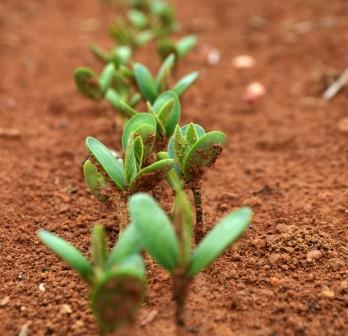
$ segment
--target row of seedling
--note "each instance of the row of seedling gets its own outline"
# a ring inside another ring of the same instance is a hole
[[[101,334],[106,334],[132,323],[145,297],[146,279],[146,269],[143,258],[145,250],[160,266],[171,274],[173,297],[176,304],[176,324],[179,335],[186,329],[184,315],[186,299],[193,277],[207,267],[226,249],[231,246],[246,229],[251,221],[252,213],[249,208],[239,208],[218,222],[206,235],[204,222],[201,187],[205,172],[213,165],[221,153],[226,141],[226,135],[219,131],[206,132],[202,126],[191,122],[180,127],[181,113],[181,95],[198,79],[198,73],[194,72],[173,83],[173,72],[179,61],[192,49],[196,42],[195,37],[189,36],[175,43],[171,40],[169,35],[179,27],[172,8],[162,0],[130,0],[127,18],[119,18],[110,30],[118,45],[108,52],[95,45],[91,49],[106,65],[100,75],[90,68],[77,68],[74,76],[77,87],[83,95],[96,101],[108,100],[119,116],[118,122],[122,124],[121,144],[115,152],[93,137],[86,138],[86,145],[89,155],[82,168],[87,186],[99,201],[105,203],[117,212],[119,237],[113,248],[108,252],[104,228],[97,223],[93,228],[91,241],[92,261],[88,261],[74,246],[55,235],[43,230],[39,232],[40,239],[83,277],[90,286],[90,305],[99,323]],[[137,48],[154,39],[163,62],[155,76],[143,65],[132,60]],[[160,207],[161,199],[157,195],[157,201],[151,196],[157,188],[163,188],[166,183],[176,196],[171,210],[168,214]],[[188,190],[192,192],[193,205],[189,200]]]

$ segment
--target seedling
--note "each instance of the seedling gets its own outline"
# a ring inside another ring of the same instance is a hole
[[[166,58],[158,72],[156,78],[154,78],[147,67],[142,64],[138,63],[134,64],[133,71],[134,69],[134,74],[137,85],[144,99],[152,104],[153,104],[160,94],[164,91],[169,89],[169,80],[171,72],[175,62],[175,56],[172,54]],[[172,86],[170,90],[175,92],[179,97],[197,80],[198,76],[198,72],[193,72],[185,76]]]
[[[86,138],[86,146],[92,157],[85,162],[83,167],[85,180],[90,190],[96,197],[99,201],[113,203],[116,197],[118,200],[117,207],[120,217],[120,228],[124,228],[128,221],[125,206],[129,195],[139,191],[148,191],[153,189],[165,176],[172,168],[174,164],[174,160],[170,159],[159,160],[150,156],[155,142],[156,132],[156,121],[152,115],[145,113],[140,113],[129,121],[125,126],[122,138],[122,143],[124,154],[124,161],[120,158],[116,158],[112,152],[106,146],[96,139],[92,137]],[[113,186],[116,191],[110,194],[110,186]]]
[[[190,284],[195,275],[202,271],[215,261],[224,251],[234,243],[247,228],[252,218],[252,212],[250,208],[241,208],[233,212],[224,218],[205,236],[196,249],[192,251],[192,222],[193,216],[191,207],[184,192],[182,191],[177,194],[170,219],[151,196],[142,193],[132,196],[129,203],[129,210],[132,222],[136,228],[146,251],[150,254],[152,258],[166,270],[170,272],[173,280],[173,297],[176,304],[176,323],[179,336],[185,326],[185,304]]]
[[[143,260],[139,254],[141,247],[141,242],[135,228],[132,224],[123,232],[109,254],[107,252],[106,236],[103,227],[97,223],[92,231],[91,248],[93,259],[93,263],[89,262],[78,249],[63,239],[54,234],[44,230],[39,230],[38,235],[45,245],[77,271],[84,280],[88,282],[90,289],[90,306],[100,326],[100,334],[105,335],[133,323],[144,296],[146,279]]]
[[[224,133],[217,131],[206,132],[200,125],[191,123],[181,127],[177,125],[174,134],[171,138],[168,145],[168,154],[170,158],[175,160],[175,170],[186,186],[191,189],[193,194],[196,213],[196,219],[195,236],[197,242],[204,231],[202,200],[201,199],[201,179],[207,169],[214,164],[216,160],[221,153],[223,146],[226,141],[226,137]]]
[[[92,44],[90,47],[90,51],[100,60],[105,63],[113,63],[117,70],[121,65],[126,66],[129,62],[132,55],[132,49],[127,46],[119,46],[112,48],[109,52],[104,50],[103,48],[96,44]]]
[[[190,35],[183,38],[176,42],[168,38],[159,40],[157,43],[157,51],[162,60],[166,59],[170,54],[174,54],[177,61],[183,58],[195,47],[197,43],[197,39],[194,35]]]

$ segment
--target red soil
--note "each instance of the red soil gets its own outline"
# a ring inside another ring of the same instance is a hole
[[[256,213],[253,226],[239,243],[196,279],[189,298],[187,317],[190,335],[348,335],[347,233],[348,205],[348,136],[338,129],[338,122],[347,116],[347,90],[326,104],[319,97],[330,78],[339,74],[347,66],[348,6],[345,0],[295,0],[291,1],[261,0],[238,1],[234,0],[177,0],[177,6],[184,33],[197,33],[201,45],[180,65],[181,74],[197,69],[201,71],[201,79],[184,97],[184,121],[194,120],[208,129],[220,129],[228,134],[228,145],[213,169],[207,174],[204,184],[204,201],[208,227],[237,205],[251,205]],[[0,191],[0,335],[17,335],[24,324],[28,324],[28,335],[96,335],[96,328],[86,300],[87,288],[77,275],[61,262],[37,240],[36,230],[43,228],[56,232],[88,253],[90,227],[97,220],[106,225],[111,242],[115,240],[117,214],[104,209],[86,189],[81,173],[81,163],[85,155],[84,138],[88,135],[96,136],[110,146],[117,147],[120,139],[110,127],[109,106],[95,104],[79,96],[72,80],[72,70],[79,65],[99,66],[87,50],[88,43],[96,41],[106,46],[111,44],[104,31],[118,11],[103,8],[98,0],[80,2],[71,0],[49,1],[3,0],[0,5]],[[173,306],[170,294],[170,277],[149,261],[148,296],[132,335],[173,335]],[[261,81],[267,89],[266,96],[251,106],[242,101],[243,89],[253,80]],[[232,64],[233,57],[245,53],[253,55],[257,62],[255,68],[237,71]],[[222,59],[217,66],[207,66],[206,51],[210,46],[221,50]],[[159,64],[150,48],[136,57],[155,69]],[[156,317],[144,326],[140,323],[150,314]],[[7,129],[15,129],[15,134],[6,134]],[[317,259],[310,261],[312,249]],[[46,291],[38,290],[42,282]]]

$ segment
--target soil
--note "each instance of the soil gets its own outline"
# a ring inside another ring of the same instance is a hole
[[[179,74],[200,69],[202,78],[183,98],[183,120],[200,122],[207,130],[220,129],[228,134],[228,144],[221,157],[207,174],[203,184],[203,197],[207,228],[236,206],[251,205],[255,213],[253,225],[240,241],[194,281],[188,302],[188,334],[254,336],[297,335],[348,335],[348,229],[348,135],[344,120],[347,116],[347,88],[329,102],[323,102],[321,95],[327,84],[347,67],[348,5],[346,0],[295,0],[289,1],[267,0],[177,0],[177,11],[185,32],[199,35],[200,45],[179,67]],[[113,44],[104,32],[118,10],[104,7],[99,0],[75,1],[2,0],[0,6],[0,191],[0,270],[0,335],[45,335],[96,335],[96,328],[87,303],[87,287],[76,274],[61,262],[37,240],[36,230],[43,228],[56,232],[79,247],[88,255],[89,235],[92,224],[98,220],[106,226],[112,243],[117,235],[117,211],[107,211],[86,189],[81,173],[81,163],[85,157],[84,138],[91,134],[117,150],[120,136],[110,127],[110,106],[89,101],[77,94],[72,78],[73,69],[80,65],[101,66],[87,51],[88,43],[96,41],[105,46]],[[148,295],[131,335],[174,335],[170,277],[148,260]],[[259,80],[267,89],[266,95],[252,104],[245,103],[242,98],[246,84]],[[253,55],[257,63],[252,69],[238,70],[233,65],[233,58],[241,54]],[[159,63],[150,46],[136,57],[155,70]],[[207,65],[207,52],[213,47],[222,53],[218,66]],[[163,204],[169,207],[170,197],[164,196]]]

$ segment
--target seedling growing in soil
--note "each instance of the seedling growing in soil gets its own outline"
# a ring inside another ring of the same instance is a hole
[[[82,95],[86,97],[94,100],[99,101],[103,99],[107,89],[109,88],[113,81],[116,69],[114,64],[110,63],[111,64],[107,64],[102,72],[99,76],[91,69],[86,67],[80,67],[75,70],[74,75],[75,83],[79,91]]]
[[[197,242],[204,231],[202,200],[201,199],[201,179],[207,169],[214,164],[219,155],[221,154],[223,146],[226,141],[226,137],[224,133],[217,131],[206,132],[200,125],[191,123],[181,127],[177,125],[174,134],[171,138],[168,145],[168,154],[170,158],[175,160],[175,169],[178,175],[183,181],[186,187],[190,188],[193,194],[196,213],[196,219],[195,236]]]
[[[130,60],[130,59],[132,55],[132,50],[127,46],[119,46],[112,48],[109,52],[104,50],[103,48],[96,44],[92,44],[90,47],[90,51],[100,60],[105,63],[113,63],[117,70],[121,65],[126,66]]]
[[[93,263],[89,262],[78,249],[63,239],[52,233],[42,230],[38,231],[38,235],[45,245],[66,262],[90,285],[90,306],[100,326],[100,334],[104,335],[110,332],[117,330],[122,327],[133,323],[138,310],[143,300],[146,280],[143,260],[139,254],[141,247],[141,243],[135,227],[131,224],[121,235],[109,254],[107,252],[107,247],[105,233],[103,227],[99,224],[95,225],[92,233],[91,248],[93,259]]]
[[[200,243],[195,250],[192,250],[192,220],[193,216],[191,207],[186,197],[185,193],[182,191],[177,194],[171,216],[171,221],[157,203],[149,195],[140,193],[131,197],[129,204],[129,210],[132,222],[135,226],[142,241],[145,249],[158,264],[171,273],[173,281],[173,297],[176,303],[176,322],[178,329],[178,334],[180,335],[185,325],[184,311],[186,299],[189,289],[190,284],[195,275],[202,271],[215,261],[224,251],[234,243],[247,228],[252,218],[252,212],[250,208],[241,208],[233,212],[221,220],[204,238]]]
[[[100,201],[113,203],[115,197],[118,198],[117,209],[120,215],[120,227],[123,228],[127,223],[127,213],[125,209],[128,195],[140,191],[148,191],[153,189],[166,175],[174,167],[174,160],[170,159],[157,160],[151,156],[156,136],[156,122],[154,117],[147,113],[139,113],[126,124],[124,130],[122,138],[122,145],[124,153],[124,161],[120,158],[116,158],[114,154],[103,144],[93,137],[86,138],[86,146],[91,155],[90,159],[86,161],[83,168],[84,172],[85,180],[90,190],[96,197]],[[116,193],[109,189],[113,186]]]
[[[134,64],[134,72],[135,80],[140,91],[145,100],[153,104],[160,94],[162,92],[169,89],[169,80],[171,73],[173,67],[175,62],[175,56],[172,54],[166,58],[158,72],[156,78],[154,78],[147,67],[142,64],[138,63]],[[180,79],[170,90],[175,92],[179,97],[195,82],[198,77],[198,72],[193,72]]]
[[[177,61],[183,58],[195,47],[197,43],[197,39],[195,36],[191,35],[183,38],[178,41],[177,42],[167,38],[166,39],[162,39],[157,42],[157,51],[159,55],[163,60],[169,56],[167,55],[174,54],[175,56]]]

